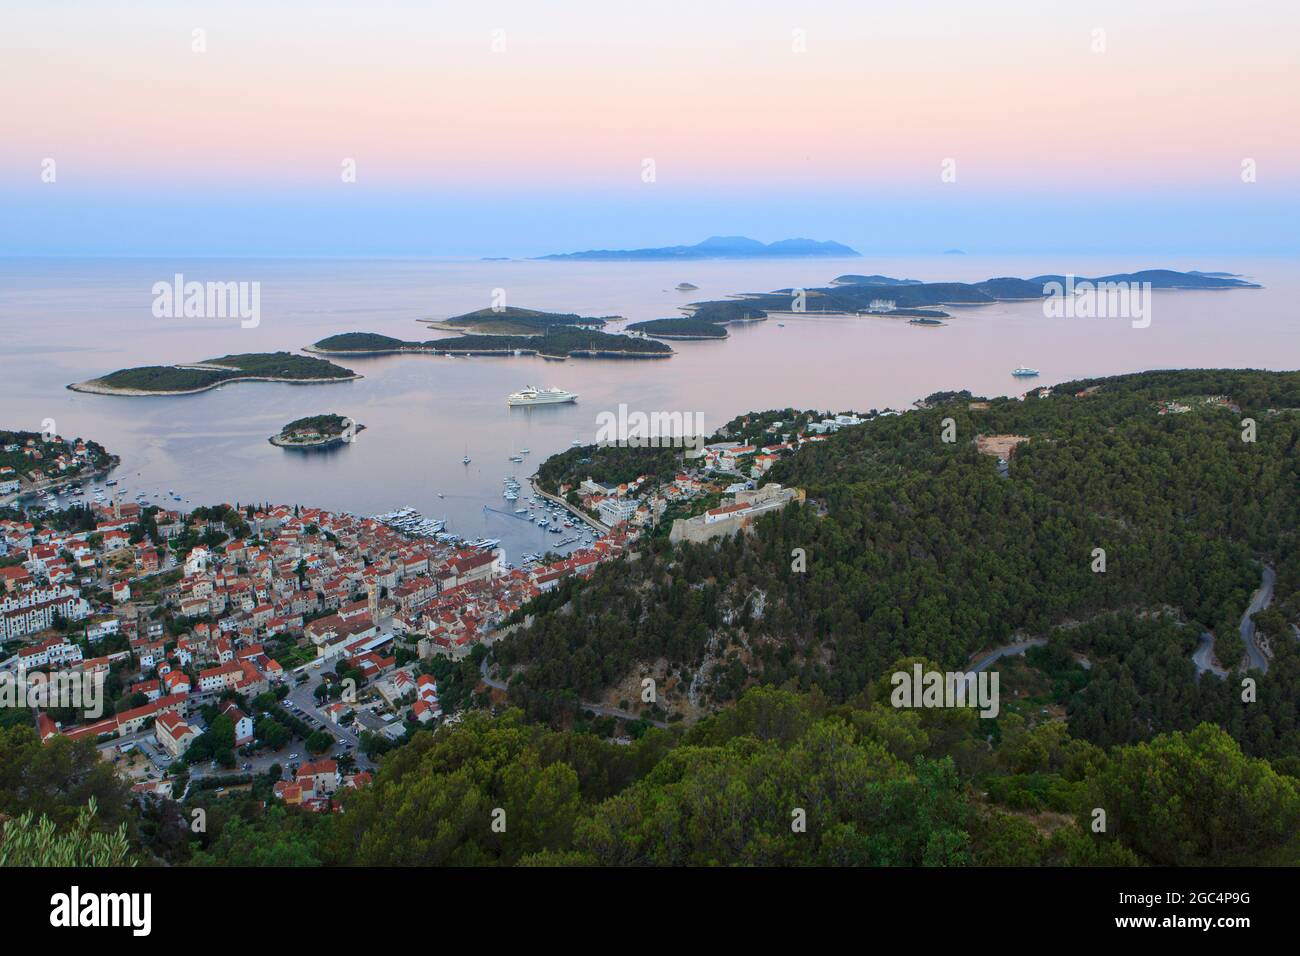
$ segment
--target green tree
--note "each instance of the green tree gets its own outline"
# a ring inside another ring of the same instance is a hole
[[[1219,727],[1204,723],[1191,732],[1161,735],[1150,741],[1118,749],[1095,781],[1096,805],[1107,812],[1107,832],[1155,865],[1279,865],[1300,863],[1300,793],[1295,779],[1277,774],[1266,760],[1246,757],[1236,742]]]
[[[135,865],[135,861],[130,859],[130,846],[125,823],[109,834],[96,828],[96,800],[92,797],[78,813],[75,823],[61,830],[45,813],[36,823],[32,810],[6,822],[0,832],[0,867],[101,867]]]

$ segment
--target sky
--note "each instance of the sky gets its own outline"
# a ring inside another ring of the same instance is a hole
[[[690,243],[714,234],[834,239],[868,252],[1202,252],[1292,254],[1300,250],[1300,5],[1290,2],[996,0],[896,3],[690,0],[457,3],[318,0],[92,2],[0,0],[0,255],[305,255],[520,256],[562,251]]]

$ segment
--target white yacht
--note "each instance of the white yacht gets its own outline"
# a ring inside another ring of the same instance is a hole
[[[1035,377],[1040,374],[1038,370],[1031,368],[1022,366],[1013,370],[1011,374],[1016,377]]]
[[[552,387],[539,387],[530,385],[511,394],[507,398],[507,405],[512,406],[524,406],[573,402],[578,398],[577,394],[560,388]]]

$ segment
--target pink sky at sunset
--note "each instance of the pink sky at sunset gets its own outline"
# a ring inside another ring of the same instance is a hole
[[[1262,174],[1294,182],[1300,150],[1295,10],[1279,3],[1243,5],[1237,24],[1197,16],[1194,4],[1159,4],[1181,27],[1177,37],[1160,30],[1156,12],[1071,15],[1067,8],[1026,26],[1008,16],[1023,4],[993,4],[979,14],[948,3],[902,13],[766,4],[709,13],[689,4],[654,4],[622,13],[575,4],[551,15],[518,3],[490,13],[453,15],[428,4],[391,4],[361,27],[339,4],[313,16],[306,5],[283,4],[270,13],[251,5],[181,4],[165,12],[59,4],[6,14],[2,84],[10,91],[0,128],[7,146],[0,167],[8,181],[57,156],[63,176],[90,184],[156,182],[333,183],[343,157],[356,158],[361,181],[395,184],[456,183],[472,189],[557,184],[616,185],[638,181],[643,157],[654,157],[660,181],[697,186],[849,186],[864,181],[919,188],[937,181],[941,159],[956,159],[959,183],[1036,191],[1098,186],[1163,188],[1234,180],[1244,157],[1256,158]],[[1282,21],[1260,41],[1259,20],[1269,10]],[[206,53],[191,52],[194,28],[206,30]],[[491,52],[493,29],[505,30],[505,52]],[[1105,30],[1105,52],[1092,52],[1093,28]],[[806,53],[792,52],[796,28],[806,32]]]
[[[300,0],[99,4],[67,1],[0,8],[0,144],[0,254],[140,254],[168,248],[207,254],[517,254],[605,244],[676,243],[730,231],[850,239],[884,249],[1181,248],[1187,245],[1279,252],[1300,248],[1292,223],[1300,214],[1300,6],[1276,0],[1224,4],[1101,0],[1088,6],[1032,0],[890,4],[815,2],[498,3],[489,8],[427,1]],[[946,159],[955,163],[955,181],[940,177]],[[348,160],[356,162],[354,183],[341,176]],[[42,176],[53,162],[58,185]],[[187,218],[204,228],[176,229]]]

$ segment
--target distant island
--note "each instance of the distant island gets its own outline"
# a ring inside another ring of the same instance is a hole
[[[751,295],[729,299],[694,303],[681,307],[691,318],[712,323],[725,324],[735,322],[751,322],[763,320],[767,317],[767,312],[754,304],[754,300],[758,296]],[[786,308],[790,305],[788,295],[784,300]]]
[[[850,275],[838,276],[831,284],[838,286],[912,287],[903,296],[927,295],[931,302],[908,301],[908,305],[941,303],[934,295],[955,295],[950,304],[1008,299],[1034,299],[1046,296],[1045,287],[1050,283],[1065,285],[1068,276],[1061,274],[1045,274],[1026,279],[999,277],[976,283],[926,283],[915,280],[902,280],[881,276]],[[1248,282],[1224,273],[1196,272],[1180,272],[1172,270],[1144,270],[1136,272],[1090,277],[1075,274],[1074,283],[1149,283],[1154,290],[1260,288],[1258,284]]]
[[[744,236],[714,236],[694,245],[635,249],[631,250],[592,250],[535,257],[542,260],[594,261],[632,261],[780,258],[860,257],[860,253],[841,243],[798,238],[782,240],[767,244]]]
[[[547,334],[530,336],[471,334],[422,342],[408,341],[372,332],[352,332],[329,336],[307,347],[306,351],[330,355],[352,355],[414,353],[450,355],[540,355],[546,358],[591,357],[632,358],[664,358],[673,354],[672,349],[661,342],[625,335],[617,335],[589,329],[557,327]]]
[[[721,339],[729,336],[722,324],[690,318],[663,318],[634,323],[628,326],[628,331],[640,333],[661,339]]]
[[[681,282],[675,287],[677,291],[685,292],[692,291],[697,291],[699,287],[689,282]]]
[[[840,276],[833,280],[831,284],[872,285],[894,286],[907,285],[924,285],[920,280],[910,279],[898,279],[877,274],[865,275],[849,274]]]
[[[196,394],[231,382],[248,381],[264,381],[297,384],[319,384],[354,380],[362,377],[353,371],[322,359],[312,358],[282,351],[271,353],[252,353],[229,355],[193,363],[169,366],[148,366],[118,370],[96,379],[68,385],[69,390],[93,394],[132,396],[154,396]]]
[[[366,428],[343,416],[332,413],[301,418],[286,424],[278,434],[268,439],[271,444],[281,448],[306,450],[331,448],[349,442],[352,436]]]
[[[771,312],[792,313],[796,291],[802,291],[804,311],[810,313],[930,318],[946,318],[942,312],[930,311],[939,306],[971,306],[1003,301],[1032,301],[1048,297],[1050,282],[1066,287],[1066,275],[1042,275],[1031,278],[997,277],[974,283],[954,282],[928,282],[877,275],[844,274],[834,278],[829,286],[799,290],[781,289],[766,293],[751,293],[732,298],[692,303],[682,308],[693,318],[708,321],[758,320]],[[1256,284],[1226,275],[1165,270],[1148,270],[1096,277],[1075,276],[1074,283],[1150,283],[1152,289],[1173,290],[1200,290],[1260,288]]]
[[[585,317],[570,313],[555,313],[516,307],[504,307],[500,309],[486,308],[445,319],[425,319],[419,320],[434,329],[452,331],[499,335],[535,335],[563,326],[597,330],[605,326],[611,317]]]
[[[772,314],[806,314],[904,320],[918,327],[942,327],[951,315],[940,307],[976,306],[995,302],[1042,300],[1055,291],[1050,284],[1069,287],[1065,275],[1042,275],[1031,278],[996,277],[977,282],[927,282],[875,274],[841,274],[824,287],[738,294],[728,298],[695,302],[680,306],[683,316],[634,322],[621,335],[601,331],[610,319],[513,307],[497,310],[483,309],[442,320],[419,320],[433,327],[462,333],[453,337],[416,342],[372,332],[347,332],[323,338],[303,350],[326,356],[420,353],[453,356],[490,355],[539,355],[548,359],[583,358],[666,358],[675,353],[663,340],[726,340],[726,324],[764,321]],[[1155,290],[1260,288],[1255,284],[1224,273],[1145,270],[1092,278],[1076,277],[1073,282],[1149,284]],[[243,375],[247,372],[216,373],[189,366],[165,371],[169,373]],[[128,370],[135,378],[156,370]],[[116,373],[97,382],[103,383],[129,373]],[[325,363],[345,375],[353,373]],[[127,381],[109,383],[124,388]]]

